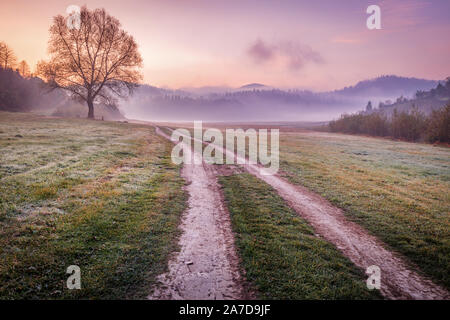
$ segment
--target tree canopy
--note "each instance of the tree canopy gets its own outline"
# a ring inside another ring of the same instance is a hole
[[[11,48],[5,43],[0,41],[0,66],[4,69],[14,69],[16,65],[17,59],[15,54]]]
[[[37,70],[38,74],[47,81],[52,88],[62,88],[68,91],[73,97],[86,102],[89,109],[88,118],[94,118],[94,103],[100,102],[107,103],[113,103],[114,97],[126,97],[136,87],[142,78],[140,71],[142,64],[142,59],[138,50],[138,46],[133,37],[123,30],[119,21],[114,17],[106,13],[104,9],[89,10],[84,5],[79,12],[79,25],[72,25],[68,22],[71,17],[55,16],[50,31],[49,49],[50,61],[42,61],[38,63]]]

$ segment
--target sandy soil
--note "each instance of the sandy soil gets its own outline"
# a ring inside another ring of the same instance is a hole
[[[429,279],[412,270],[402,256],[387,249],[387,246],[360,226],[346,219],[342,210],[333,206],[326,200],[303,187],[294,185],[277,175],[262,175],[263,168],[257,165],[243,165],[247,171],[272,186],[279,194],[296,212],[310,223],[319,235],[334,245],[357,266],[365,271],[370,265],[377,265],[381,270],[381,292],[387,299],[450,299],[450,292],[435,284]],[[224,148],[224,153],[233,154],[233,152]]]
[[[182,234],[179,240],[180,251],[171,258],[168,265],[169,271],[158,277],[159,284],[148,298],[153,299],[241,299],[248,298],[239,270],[239,264],[234,245],[234,239],[231,229],[229,214],[223,203],[218,185],[214,166],[203,163],[199,165],[194,164],[184,165],[182,173],[188,184],[186,188],[189,194],[189,208],[183,213],[181,226]],[[191,149],[186,145],[183,150],[185,156],[191,156]],[[157,128],[157,133],[169,139],[170,138]],[[201,155],[194,153],[193,157],[200,158]]]

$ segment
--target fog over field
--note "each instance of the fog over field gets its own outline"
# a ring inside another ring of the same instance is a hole
[[[127,118],[143,120],[164,121],[192,121],[196,120],[211,121],[326,121],[336,118],[343,113],[348,113],[363,110],[370,99],[376,107],[380,101],[393,100],[399,97],[413,97],[417,90],[428,90],[436,86],[439,81],[393,76],[383,76],[377,78],[358,82],[356,85],[333,91],[315,92],[307,90],[289,89],[281,89],[254,83],[237,88],[218,87],[188,88],[178,90],[162,89],[147,85],[141,85],[128,100],[120,102],[121,109]]]

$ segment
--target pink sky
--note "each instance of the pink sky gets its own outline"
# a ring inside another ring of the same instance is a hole
[[[172,88],[210,86],[229,86],[234,87],[253,82],[288,88],[306,88],[316,90],[329,90],[351,85],[361,80],[386,74],[433,79],[443,79],[450,75],[450,23],[448,17],[450,10],[450,0],[409,0],[285,1],[249,1],[243,0],[213,1],[181,0],[147,1],[130,0],[124,1],[107,0],[64,1],[48,0],[36,1],[16,0],[0,2],[0,39],[11,46],[20,60],[25,58],[33,68],[37,61],[46,58],[48,31],[53,16],[64,13],[68,5],[85,5],[92,9],[102,7],[121,21],[124,29],[134,36],[140,46],[140,51],[144,59],[144,81],[149,84]],[[378,4],[381,8],[382,30],[367,30],[366,25],[366,9],[369,4]]]

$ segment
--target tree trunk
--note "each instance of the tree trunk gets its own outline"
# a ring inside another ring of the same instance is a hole
[[[88,100],[87,102],[89,110],[87,119],[94,119],[94,105],[92,100]]]

